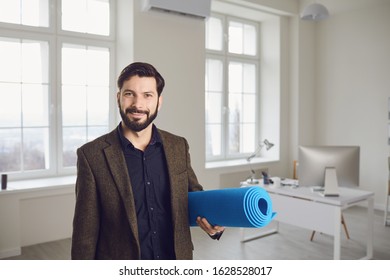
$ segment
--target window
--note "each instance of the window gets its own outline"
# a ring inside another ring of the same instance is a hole
[[[26,26],[49,27],[49,0],[2,0],[0,4],[0,22],[6,23],[26,25]]]
[[[220,15],[214,15],[206,21],[206,84],[205,89],[206,99],[206,158],[207,162],[242,158],[249,155],[255,150],[258,137],[258,123],[259,95],[258,91],[259,75],[258,32],[258,23]]]
[[[48,62],[49,53],[48,48],[48,42],[0,37],[0,74],[0,172],[15,172],[48,169],[49,165],[49,156],[48,152],[49,136],[49,115]]]
[[[1,0],[0,5],[0,77],[0,172],[9,174],[13,179],[70,174],[75,173],[76,157],[76,149],[88,141],[108,132],[112,111],[110,97],[114,84],[110,75],[113,64],[114,51],[113,37],[110,33],[113,18],[110,13],[113,9],[110,0],[65,0],[61,1],[49,0]],[[59,26],[52,26],[55,21]],[[62,12],[57,14],[57,8]]]
[[[76,157],[75,150],[85,142],[92,140],[108,131],[109,119],[109,109],[107,105],[109,102],[109,49],[92,47],[84,45],[74,45],[64,44],[62,48],[62,115],[63,155],[63,165],[67,167],[76,165]]]

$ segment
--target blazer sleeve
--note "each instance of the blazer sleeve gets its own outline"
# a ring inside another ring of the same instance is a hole
[[[76,197],[76,202],[73,223],[73,232],[72,236],[71,257],[73,259],[95,259],[96,251],[96,247],[99,229],[99,212],[97,191],[94,177],[86,156],[84,154],[82,149],[78,149],[77,152],[78,159],[77,164]]]

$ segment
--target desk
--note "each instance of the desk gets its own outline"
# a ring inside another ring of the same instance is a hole
[[[270,186],[263,186],[268,192],[272,200],[273,206],[273,211],[277,213],[274,220],[281,222],[308,229],[314,230],[334,236],[334,259],[340,259],[341,255],[341,214],[342,210],[362,202],[367,202],[367,235],[366,256],[362,259],[371,259],[373,256],[373,241],[374,193],[368,191],[352,188],[340,187],[340,197],[324,197],[317,193],[306,187],[299,187],[295,188],[288,186],[274,187]],[[279,228],[275,228],[273,232],[277,232]],[[271,234],[269,231],[263,235]]]

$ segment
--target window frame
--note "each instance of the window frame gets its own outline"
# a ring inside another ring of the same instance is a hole
[[[56,163],[58,170],[58,174],[67,175],[75,174],[76,170],[76,166],[66,167],[63,164],[63,131],[62,116],[61,112],[62,104],[62,73],[61,69],[62,63],[62,47],[64,44],[79,45],[107,48],[110,50],[110,67],[109,71],[110,75],[109,80],[110,80],[109,93],[109,106],[108,125],[109,129],[115,126],[115,98],[114,91],[115,93],[115,85],[113,73],[115,73],[115,46],[114,42],[108,42],[97,41],[93,39],[71,38],[62,36],[58,36],[56,51],[58,64],[57,62],[57,70],[56,97],[57,101],[56,101],[59,112],[57,117],[56,130],[58,147],[56,150]]]
[[[54,126],[56,119],[56,114],[54,110],[53,96],[52,92],[54,91],[54,70],[52,61],[54,57],[53,48],[55,44],[55,39],[49,34],[44,33],[42,34],[23,30],[20,32],[14,32],[14,30],[6,30],[0,29],[0,37],[4,37],[9,38],[20,40],[30,40],[46,42],[48,43],[48,93],[48,118],[49,156],[49,168],[30,171],[28,170],[15,171],[10,172],[8,177],[12,180],[13,179],[20,179],[42,177],[46,177],[55,176],[56,172],[53,166],[55,159],[55,155],[52,151],[56,148],[56,141],[51,140],[55,135]],[[21,130],[25,128],[24,126],[20,126]]]
[[[68,167],[63,167],[62,149],[63,140],[62,129],[62,109],[61,97],[62,93],[61,89],[62,85],[61,68],[61,52],[63,44],[71,44],[101,47],[109,49],[109,93],[108,116],[108,130],[112,129],[116,124],[116,103],[115,94],[116,90],[114,73],[116,65],[115,28],[115,21],[116,1],[109,0],[110,14],[110,33],[108,36],[62,30],[61,27],[61,5],[62,1],[52,0],[48,0],[49,26],[45,27],[28,26],[28,25],[0,22],[0,37],[13,38],[20,40],[26,40],[44,41],[48,42],[48,84],[48,135],[49,139],[48,150],[49,168],[29,171],[24,170],[12,172],[5,171],[8,175],[9,181],[72,175],[76,175],[76,166]]]
[[[207,149],[205,155],[206,165],[218,162],[241,160],[247,157],[255,151],[246,153],[242,152],[230,154],[228,141],[229,137],[229,86],[229,81],[228,77],[229,73],[228,68],[231,61],[242,63],[250,63],[255,65],[257,78],[256,83],[255,128],[254,150],[256,149],[260,131],[259,127],[260,123],[259,117],[260,115],[259,111],[261,108],[260,104],[261,100],[260,85],[260,62],[261,64],[260,57],[260,22],[253,21],[238,17],[220,13],[213,12],[210,16],[220,19],[222,23],[223,40],[222,49],[221,51],[210,49],[205,46],[205,62],[209,59],[214,59],[222,61],[223,65],[222,106],[222,118],[221,155],[214,156],[210,155],[207,155]],[[231,21],[254,26],[256,31],[256,55],[251,55],[230,53],[228,49],[229,45],[228,41],[229,23]],[[207,142],[207,131],[205,131],[206,140]],[[206,127],[209,123],[205,123]]]

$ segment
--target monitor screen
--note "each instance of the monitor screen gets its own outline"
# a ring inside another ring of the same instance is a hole
[[[359,187],[360,150],[360,146],[300,146],[299,148],[298,163],[299,161],[298,174],[299,186],[306,186],[310,187],[315,186],[324,186],[325,176],[325,168],[335,168],[338,184],[339,186],[348,187]]]

